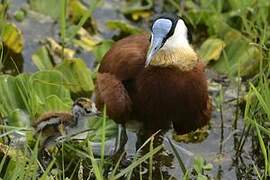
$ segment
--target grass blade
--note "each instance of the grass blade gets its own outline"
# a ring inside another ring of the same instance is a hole
[[[167,138],[172,149],[178,161],[180,167],[181,167],[183,174],[186,174],[187,171],[183,161],[182,160],[180,156],[175,147],[169,138]]]
[[[155,154],[162,149],[162,146],[161,145],[159,146],[155,148],[154,148],[152,152],[149,152],[142,157],[140,158],[134,162],[129,166],[123,170],[118,174],[114,177],[113,178],[113,179],[117,179],[121,177],[127,173],[132,170],[146,160]]]

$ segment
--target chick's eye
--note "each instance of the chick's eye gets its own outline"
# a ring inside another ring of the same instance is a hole
[[[91,113],[91,109],[86,109],[84,110],[88,113]]]

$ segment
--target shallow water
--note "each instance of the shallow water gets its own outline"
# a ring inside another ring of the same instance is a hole
[[[238,129],[234,129],[232,126],[234,118],[235,108],[235,102],[229,102],[223,104],[222,112],[223,116],[223,123],[221,117],[221,113],[215,106],[213,111],[212,118],[210,124],[209,135],[203,142],[199,143],[180,143],[174,142],[177,147],[178,147],[178,151],[183,159],[186,165],[192,165],[194,155],[201,155],[209,163],[213,164],[213,169],[209,174],[216,179],[236,179],[240,178],[237,174],[238,166],[234,161],[236,152],[235,149],[237,147],[239,138],[243,128],[242,118],[239,119],[237,125]],[[249,150],[251,149],[251,143],[247,142],[244,146],[242,156],[245,163],[250,164],[252,163],[252,161]],[[225,95],[224,100],[226,101],[232,98],[236,98],[232,91],[231,87],[229,87],[224,89]],[[168,144],[166,143],[166,147],[168,148]],[[177,170],[174,172],[182,172]],[[176,175],[179,177],[180,174]],[[214,99],[214,96],[211,97]]]
[[[215,179],[241,179],[242,177],[247,177],[247,174],[241,174],[240,169],[245,169],[251,167],[253,162],[252,155],[252,146],[251,139],[248,138],[243,148],[243,153],[241,154],[242,160],[238,162],[235,159],[235,154],[243,127],[243,121],[240,116],[237,122],[237,129],[234,129],[233,122],[235,117],[237,92],[237,86],[232,83],[226,82],[221,82],[222,78],[212,73],[209,73],[210,85],[209,93],[210,93],[214,102],[219,95],[220,87],[223,86],[224,94],[224,102],[222,105],[222,112],[218,107],[214,106],[208,137],[200,143],[182,143],[173,141],[173,142],[185,163],[187,167],[192,166],[194,156],[199,154],[209,163],[213,164],[213,169],[208,174]],[[23,68],[25,72],[33,72],[37,70],[31,61],[31,56],[40,46],[41,41],[48,37],[58,38],[59,28],[51,18],[29,11],[27,18],[21,22],[12,21],[22,30],[25,41],[25,45],[23,53],[24,61]],[[94,14],[101,34],[106,38],[110,38],[117,32],[112,32],[107,29],[105,25],[107,19],[122,19],[124,18],[122,14],[115,10],[118,6],[119,1],[109,0],[111,1],[106,1],[105,6],[97,10]],[[162,154],[165,155],[155,161],[158,165],[154,168],[161,168],[163,172],[167,172],[166,177],[173,176],[177,179],[182,176],[182,172],[175,157],[173,157],[171,148],[166,139],[163,143],[165,150]],[[25,5],[26,0],[14,0],[11,5],[10,14],[14,13],[19,8],[23,5]],[[86,60],[89,67],[93,67],[93,55],[86,53],[81,53],[80,57]],[[165,135],[171,139],[172,133],[171,131]],[[250,178],[256,178],[251,174],[249,174]]]
[[[208,130],[208,136],[201,142],[195,143],[177,142],[172,138],[173,130],[167,132],[163,141],[163,146],[165,150],[157,155],[158,157],[153,159],[155,160],[157,165],[155,168],[160,168],[163,172],[167,172],[168,174],[163,174],[167,179],[171,176],[179,180],[183,175],[182,171],[175,156],[173,155],[172,150],[167,138],[171,139],[182,159],[187,169],[193,167],[193,163],[194,157],[200,155],[205,159],[207,163],[211,163],[213,166],[212,170],[206,173],[212,179],[224,179],[226,180],[247,178],[256,179],[255,175],[251,173],[247,174],[245,173],[241,173],[241,170],[246,171],[253,166],[251,138],[248,138],[245,143],[241,156],[241,161],[237,161],[235,157],[243,127],[243,121],[240,114],[237,123],[237,130],[233,126],[233,122],[235,117],[236,107],[237,90],[236,86],[227,86],[225,82],[223,86],[224,96],[224,102],[222,105],[222,113],[216,106],[214,100],[219,95],[221,84],[211,81],[209,84],[209,93],[212,97],[214,106],[212,116],[210,123],[210,127]],[[160,174],[155,173],[154,176],[156,179],[160,179]],[[245,90],[244,85],[240,89]]]

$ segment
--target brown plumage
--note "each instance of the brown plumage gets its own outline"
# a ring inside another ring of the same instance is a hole
[[[99,113],[96,108],[94,102],[87,98],[78,98],[73,104],[72,109],[72,113],[68,112],[47,112],[41,115],[33,124],[33,126],[36,132],[36,134],[41,134],[41,140],[44,147],[49,143],[53,141],[59,137],[73,132],[72,129],[77,130],[86,126],[88,118],[84,118],[86,117],[95,116]]]
[[[204,71],[204,66],[192,49],[182,50],[188,54],[190,50],[191,56],[182,54],[178,52],[172,55],[172,61],[162,60],[163,56],[168,58],[162,49],[156,56],[149,66],[145,67],[146,58],[149,45],[149,35],[144,34],[140,35],[133,35],[116,42],[111,49],[107,52],[102,61],[97,75],[96,90],[96,104],[99,109],[106,105],[108,115],[117,122],[124,125],[131,120],[136,120],[143,123],[143,129],[152,133],[160,129],[168,129],[172,123],[174,128],[177,133],[181,134],[189,132],[207,124],[211,115],[211,105],[207,91],[207,80]]]
[[[36,133],[40,133],[40,132],[48,134],[49,132],[53,131],[52,133],[58,132],[59,130],[57,129],[62,128],[59,126],[70,126],[74,124],[75,124],[74,117],[72,114],[73,113],[65,112],[47,112],[49,113],[42,114],[36,121],[33,125],[36,131]]]

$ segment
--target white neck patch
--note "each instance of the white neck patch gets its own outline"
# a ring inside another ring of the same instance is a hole
[[[188,30],[183,20],[181,19],[179,19],[175,28],[175,30],[172,36],[168,38],[161,49],[167,50],[168,49],[176,49],[178,48],[190,46],[188,40],[187,34]]]

